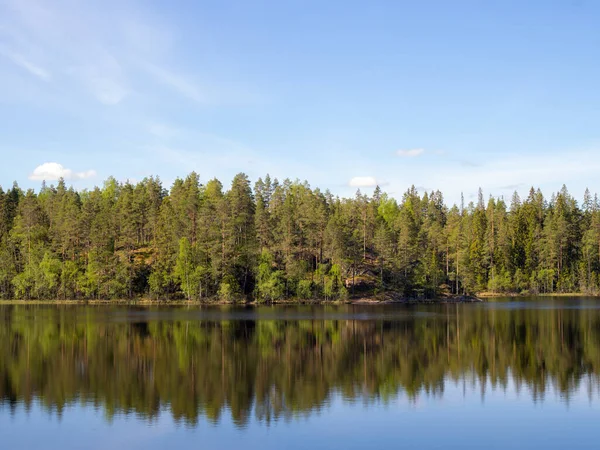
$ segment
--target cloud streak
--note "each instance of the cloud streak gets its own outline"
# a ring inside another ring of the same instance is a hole
[[[73,181],[87,179],[96,176],[96,171],[92,169],[81,172],[75,172],[70,169],[64,167],[60,164],[55,162],[46,162],[36,167],[29,176],[29,180],[42,181],[56,181],[61,178]]]
[[[92,95],[101,103],[105,105],[115,105],[119,103],[129,94],[129,90],[126,85],[124,74],[120,64],[112,55],[102,52],[102,54],[97,56],[92,63],[70,69],[69,73],[77,79],[87,90]]]
[[[410,158],[412,158],[420,156],[425,152],[425,149],[421,148],[415,148],[413,149],[400,149],[396,151],[396,154],[401,157]]]
[[[144,66],[149,73],[155,77],[158,81],[180,93],[181,95],[199,103],[204,103],[208,100],[201,89],[195,84],[182,76],[162,67],[149,63],[144,64]]]
[[[250,104],[263,103],[266,99],[246,84],[246,79],[235,78],[229,63],[225,62],[201,68],[193,62],[178,62],[172,50],[175,45],[184,45],[180,40],[181,30],[165,23],[163,17],[150,7],[140,8],[137,2],[121,2],[116,0],[79,2],[68,0],[0,0],[0,69],[3,63],[16,65],[40,80],[52,81],[52,88],[41,92],[58,105],[72,104],[79,109],[84,103],[79,88],[103,105],[115,106],[127,102],[131,109],[138,108],[142,117],[150,105],[171,104],[177,101],[173,92],[194,103],[205,106]],[[14,86],[4,86],[13,92],[24,83],[29,84],[17,92],[23,92],[22,98],[31,100],[31,80],[7,79]],[[186,72],[180,73],[179,67],[185,67]]]
[[[53,81],[55,93],[62,91],[68,93],[56,99],[65,102],[65,97],[77,95],[77,85],[103,105],[117,105],[130,93],[124,66],[137,51],[125,44],[125,33],[119,26],[119,16],[109,8],[101,8],[94,2],[74,2],[57,0],[52,2],[46,2],[35,0],[7,0],[0,3],[0,32],[5,45],[0,48],[0,53],[36,77],[45,81]],[[45,62],[47,67],[42,67],[32,55]],[[114,42],[121,42],[117,47]]]
[[[147,127],[147,131],[152,135],[162,139],[176,138],[184,133],[180,130],[167,124],[156,122],[150,123]]]
[[[36,77],[41,79],[45,81],[49,81],[51,77],[50,72],[25,58],[24,56],[16,52],[10,50],[4,47],[0,47],[0,55],[4,56],[10,60],[16,65],[24,69],[28,72]]]
[[[471,161],[463,159],[459,159],[457,160],[456,160],[462,167],[473,168],[477,167],[481,167],[481,164]]]

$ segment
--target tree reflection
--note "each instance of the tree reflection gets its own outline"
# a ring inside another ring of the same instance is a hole
[[[538,310],[500,310],[449,305],[438,310],[436,315],[410,317],[403,320],[224,320],[220,321],[142,320],[136,315],[109,317],[110,308],[76,307],[8,306],[0,307],[0,401],[13,406],[21,403],[29,408],[35,399],[58,414],[71,402],[85,402],[103,409],[110,420],[117,412],[131,412],[150,421],[167,406],[176,420],[193,425],[202,417],[213,423],[229,413],[236,425],[244,426],[252,416],[263,423],[318,411],[337,393],[350,400],[389,402],[401,393],[413,400],[422,395],[443,396],[446,381],[474,378],[482,387],[506,388],[511,379],[521,389],[526,388],[534,399],[542,399],[551,386],[567,397],[576,389],[597,384],[600,365],[600,312],[593,310],[560,309]]]

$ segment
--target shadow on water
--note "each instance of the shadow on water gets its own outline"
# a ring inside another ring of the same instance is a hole
[[[262,423],[310,415],[328,407],[334,395],[350,402],[392,402],[400,395],[413,402],[421,395],[442,397],[448,383],[463,383],[468,379],[482,388],[482,400],[487,389],[503,389],[512,384],[540,402],[551,388],[567,402],[573,391],[582,388],[597,389],[600,369],[600,302],[589,299],[543,299],[538,301],[518,299],[468,305],[413,306],[366,306],[255,308],[137,308],[102,306],[0,306],[0,401],[2,409],[37,404],[58,414],[77,402],[103,411],[107,420],[126,413],[150,422],[167,410],[183,425],[194,426],[201,417],[214,424],[227,414],[238,427],[243,427],[253,418]]]

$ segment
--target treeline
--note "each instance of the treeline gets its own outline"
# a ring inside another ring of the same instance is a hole
[[[427,396],[443,397],[446,390],[459,381],[480,385],[481,397],[494,390],[514,390],[537,401],[557,393],[565,401],[588,392],[590,405],[596,406],[600,376],[600,311],[591,309],[553,309],[547,310],[470,308],[466,305],[445,305],[434,315],[418,315],[402,320],[273,320],[273,314],[264,320],[235,320],[233,315],[221,321],[202,320],[198,310],[190,321],[190,308],[170,310],[167,320],[161,320],[158,310],[146,315],[142,310],[135,312],[134,323],[123,320],[123,311],[70,306],[57,308],[21,306],[0,307],[0,408],[37,405],[59,414],[70,405],[83,404],[104,411],[108,420],[123,411],[151,420],[168,409],[174,418],[192,425],[204,419],[214,423],[230,415],[236,425],[243,426],[253,419],[263,423],[312,414],[330,403],[337,394],[346,399],[366,402],[394,402],[401,394],[411,402]],[[361,307],[344,305],[328,312],[340,312],[344,317],[361,316]],[[310,311],[300,307],[291,313],[310,318]]]
[[[600,202],[587,191],[580,207],[565,187],[548,199],[533,188],[523,201],[515,192],[509,204],[503,198],[491,198],[486,202],[480,190],[477,202],[447,207],[439,191],[421,194],[413,186],[397,201],[376,188],[370,197],[359,191],[354,198],[340,198],[300,182],[259,179],[252,187],[247,175],[237,174],[228,190],[215,178],[202,186],[195,172],[176,180],[167,192],[159,178],[150,177],[136,184],[120,183],[110,177],[101,188],[77,192],[60,180],[57,185],[24,192],[16,184],[6,192],[0,188],[0,298],[37,299],[104,299],[149,296],[158,299],[181,298],[207,300],[343,299],[354,293],[371,294],[390,290],[409,297],[430,297],[486,291],[509,293],[600,292]]]

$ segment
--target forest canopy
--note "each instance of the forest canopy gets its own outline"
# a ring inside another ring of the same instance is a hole
[[[532,187],[526,199],[515,193],[508,203],[502,198],[489,197],[486,201],[480,189],[477,202],[447,206],[440,191],[421,193],[411,186],[398,201],[376,188],[370,196],[358,191],[354,198],[340,198],[299,181],[259,178],[253,186],[245,173],[236,175],[227,191],[217,178],[202,184],[194,171],[184,179],[177,179],[167,191],[158,177],[149,177],[135,184],[108,178],[100,188],[77,191],[60,180],[55,187],[43,184],[39,191],[20,189],[16,183],[6,191],[0,188],[0,299],[94,299],[139,298],[237,301],[252,300],[267,302],[288,299],[343,300],[354,293],[364,295],[392,291],[406,297],[429,297],[487,291],[501,293],[534,293],[575,292],[594,294],[600,291],[600,201],[587,190],[581,207],[564,187],[548,199]]]

